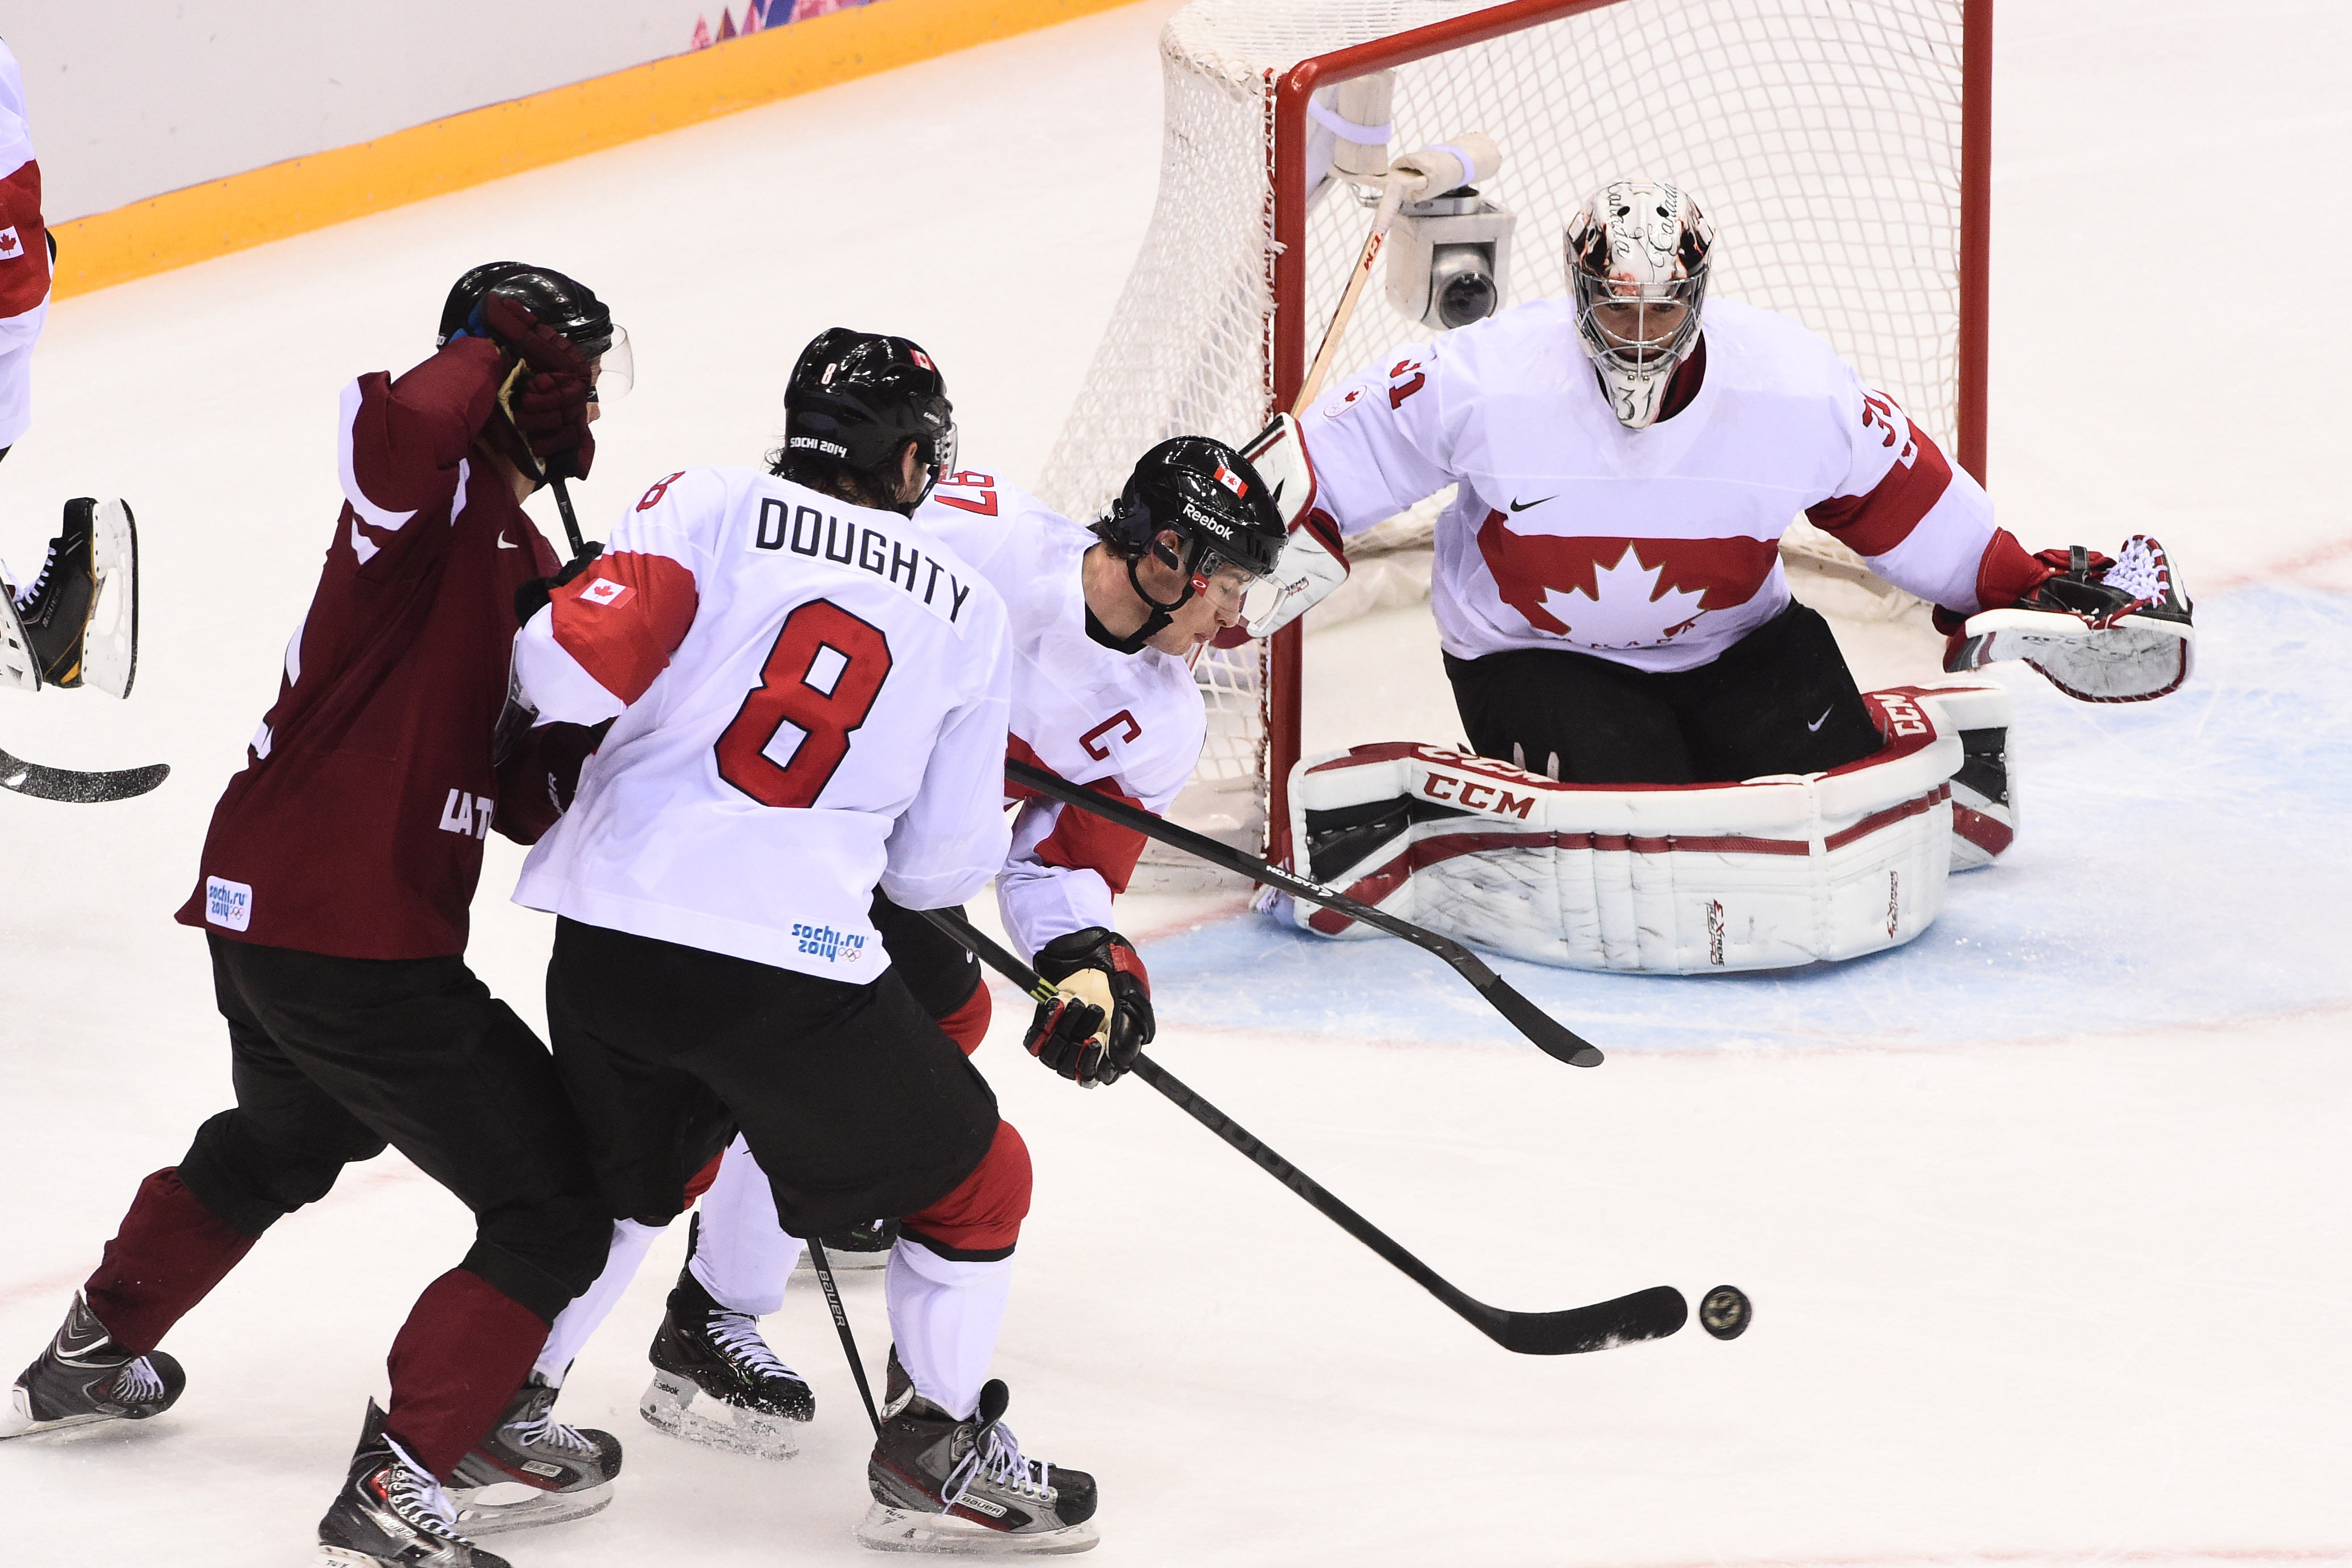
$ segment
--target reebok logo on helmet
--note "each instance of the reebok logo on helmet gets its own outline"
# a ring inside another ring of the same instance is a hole
[[[1229,525],[1188,498],[1182,507],[1182,515],[1188,522],[1214,533],[1218,538],[1229,540],[1234,537],[1234,531]]]

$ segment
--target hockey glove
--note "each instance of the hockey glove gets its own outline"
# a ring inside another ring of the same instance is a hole
[[[502,296],[490,295],[478,307],[478,331],[514,357],[516,365],[500,390],[499,404],[531,455],[553,475],[584,479],[592,466],[594,447],[587,413],[593,401],[593,383],[587,363],[563,335],[540,323],[527,309]]]
[[[1155,1022],[1150,999],[1148,972],[1130,943],[1122,936],[1097,926],[1057,937],[1038,952],[1034,966],[1041,976],[1060,987],[1064,996],[1039,1005],[1025,1044],[1030,1052],[1058,1074],[1088,1086],[1114,1082],[1129,1069],[1140,1049],[1154,1038]]]
[[[1309,512],[1292,531],[1271,576],[1252,588],[1242,627],[1250,637],[1266,637],[1293,622],[1346,582],[1350,567],[1339,528],[1329,514],[1319,510]]]
[[[1955,626],[1948,613],[1938,613],[1937,625],[1948,634],[1944,668],[1956,674],[2004,659],[2024,659],[2070,697],[2095,702],[2145,700],[2177,689],[2192,669],[2195,635],[2192,606],[2175,576],[2162,544],[2146,535],[2133,535],[2115,558],[2079,546],[2041,552],[2037,559],[2054,571],[2011,606],[1982,610]]]
[[[601,542],[591,541],[552,577],[536,578],[525,582],[516,589],[514,604],[519,625],[527,626],[539,611],[550,605],[553,589],[569,584],[603,553],[604,546]]]

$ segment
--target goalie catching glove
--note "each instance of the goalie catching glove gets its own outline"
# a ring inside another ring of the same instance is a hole
[[[1131,1067],[1142,1047],[1151,1042],[1156,1029],[1145,966],[1126,938],[1101,927],[1089,927],[1055,939],[1036,952],[1034,969],[1062,992],[1055,1000],[1040,1003],[1024,1042],[1027,1051],[1057,1074],[1090,1087],[1114,1082]]]
[[[2042,552],[2037,558],[2055,570],[2011,607],[1983,610],[1963,620],[1939,610],[1937,625],[1949,635],[1944,668],[1952,674],[1975,670],[2000,659],[2023,659],[2069,696],[2093,702],[2137,701],[2166,695],[2184,683],[2193,668],[2194,631],[2191,604],[2182,590],[2160,542],[2137,533],[2126,540],[2115,559],[2083,547]]]

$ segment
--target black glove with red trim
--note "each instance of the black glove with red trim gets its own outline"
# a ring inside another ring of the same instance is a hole
[[[1047,943],[1036,955],[1034,967],[1040,975],[1066,993],[1054,1001],[1040,1003],[1024,1043],[1030,1053],[1056,1073],[1089,1087],[1116,1081],[1129,1069],[1141,1047],[1153,1040],[1155,1026],[1145,966],[1126,938],[1104,928],[1094,927],[1066,934]]]

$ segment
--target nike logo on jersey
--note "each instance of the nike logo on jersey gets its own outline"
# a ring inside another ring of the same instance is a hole
[[[1509,510],[1514,514],[1544,504],[1551,500],[1556,499],[1556,496],[1542,498],[1531,502],[1521,501],[1515,499],[1508,503]]]
[[[499,549],[509,550],[521,548],[518,542],[510,541],[501,532],[497,538],[497,544]]]
[[[1822,714],[1806,726],[1810,732],[1818,732],[1830,716],[1834,705],[1831,708],[1825,709]]]

